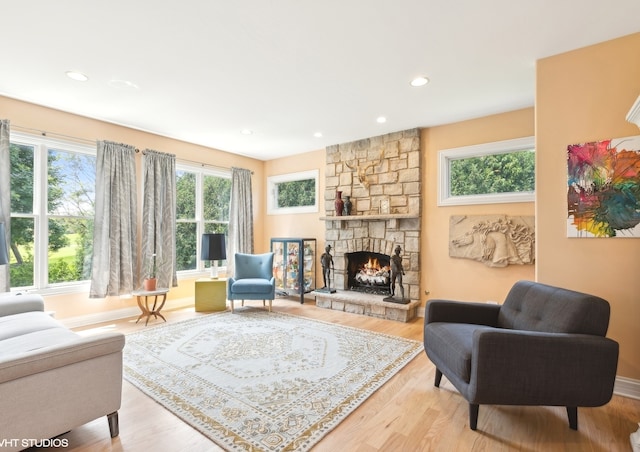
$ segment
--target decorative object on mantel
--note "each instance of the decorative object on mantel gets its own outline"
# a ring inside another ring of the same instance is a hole
[[[567,197],[568,209],[567,236],[583,238],[600,237],[620,237],[635,238],[640,237],[640,175],[640,135],[571,145],[567,147],[568,187]]]
[[[334,203],[336,216],[342,216],[343,214],[344,202],[342,199],[342,191],[337,190]]]
[[[343,214],[344,216],[348,216],[352,214],[352,204],[351,197],[347,195],[345,195]]]
[[[479,261],[490,267],[504,267],[515,264],[533,264],[535,260],[535,229],[533,216],[481,215],[456,215],[450,217],[449,238],[449,257],[470,259]]]
[[[400,245],[397,245],[394,250],[394,254],[391,258],[391,278],[390,282],[391,296],[383,298],[383,301],[403,304],[407,304],[411,301],[405,298],[404,294],[403,275],[405,274],[402,262],[402,258],[400,255],[401,249]],[[400,296],[399,298],[395,296],[396,281],[398,282],[398,286],[400,290]]]
[[[335,293],[336,289],[331,288],[331,270],[334,270],[334,264],[332,255],[330,253],[331,249],[331,245],[327,245],[325,249],[325,253],[321,254],[321,263],[323,274],[323,280],[324,286],[316,291],[328,293]]]
[[[381,163],[384,157],[384,148],[380,149],[378,159],[374,161],[365,162],[361,165],[356,159],[351,163],[345,160],[345,165],[351,170],[356,172],[357,177],[360,184],[363,188],[368,189],[370,183],[368,179],[367,173],[369,169],[378,165]]]
[[[277,452],[288,451],[308,451],[376,391],[423,351],[423,345],[418,341],[311,319],[249,307],[237,308],[241,315],[225,312],[201,316],[181,322],[166,324],[128,335],[124,351],[124,377],[136,387],[225,450],[235,451],[246,450]]]

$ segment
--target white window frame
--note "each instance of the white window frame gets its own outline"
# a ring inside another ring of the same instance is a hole
[[[48,181],[47,150],[51,148],[67,151],[97,156],[96,147],[48,137],[33,135],[25,133],[10,131],[10,143],[25,145],[34,147],[34,205],[32,214],[20,214],[10,215],[14,217],[33,218],[34,222],[34,285],[30,286],[10,289],[17,292],[32,291],[48,295],[86,292],[90,286],[90,280],[56,283],[48,283],[48,218],[60,218],[60,216],[47,213]],[[47,240],[42,239],[47,236]]]
[[[267,177],[267,215],[289,214],[310,213],[315,213],[319,211],[319,169],[305,171],[285,174]],[[287,207],[279,208],[277,202],[277,187],[278,183],[299,181],[308,179],[313,179],[315,184],[315,202],[313,205],[293,207]]]
[[[531,202],[535,201],[535,191],[483,194],[477,195],[455,196],[451,195],[451,177],[450,168],[453,160],[485,156],[489,155],[511,153],[526,150],[535,149],[535,136],[527,137],[502,141],[442,150],[438,154],[438,206],[468,205],[502,203]]]
[[[205,224],[203,208],[203,176],[213,176],[222,178],[231,179],[231,171],[213,168],[209,168],[203,165],[198,165],[188,162],[184,162],[176,161],[176,171],[184,171],[196,174],[195,200],[196,204],[195,208],[196,238],[196,258],[197,264],[195,269],[177,271],[177,277],[181,279],[210,274],[210,269],[205,267],[205,262],[198,257],[201,256],[201,238],[205,229]],[[176,219],[176,223],[190,223],[194,220]],[[226,273],[226,266],[219,266],[218,271],[222,273]]]

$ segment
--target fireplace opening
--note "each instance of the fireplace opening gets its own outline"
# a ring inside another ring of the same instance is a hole
[[[347,261],[347,282],[349,290],[373,294],[386,295],[390,295],[390,256],[378,253],[362,251],[345,254]]]

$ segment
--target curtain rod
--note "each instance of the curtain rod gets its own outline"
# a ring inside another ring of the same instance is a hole
[[[84,143],[97,145],[97,140],[92,140],[84,138],[76,137],[59,133],[53,132],[48,132],[44,130],[17,125],[11,123],[9,128],[17,128],[26,131],[34,132],[42,136],[48,136],[52,135],[56,137],[60,137]],[[188,163],[192,163],[204,167],[208,167],[226,170],[231,170],[231,168],[222,166],[208,164],[200,162],[188,160],[187,159],[175,158],[179,161]],[[135,153],[141,153],[145,156],[145,152],[135,147]],[[252,176],[254,173],[252,170],[251,172]]]
[[[231,167],[226,167],[217,165],[213,165],[197,161],[187,160],[189,159],[183,159],[176,156],[176,160],[179,162],[188,163],[194,164],[203,167],[207,167],[226,170],[231,170]],[[137,153],[142,153],[142,155],[146,155],[145,151],[142,151],[136,148],[135,151]],[[252,176],[253,175],[255,171],[251,171]]]
[[[11,129],[15,128],[20,129],[23,131],[28,131],[37,134],[41,136],[49,136],[60,137],[84,143],[91,144],[96,144],[96,141],[84,138],[77,137],[63,134],[54,132],[49,132],[44,130],[22,126],[10,123],[10,127]]]

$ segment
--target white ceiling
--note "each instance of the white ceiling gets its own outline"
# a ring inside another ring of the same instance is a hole
[[[533,106],[535,89],[535,63],[538,59],[640,31],[640,0],[306,0],[39,0],[0,0],[0,39],[3,55],[0,64],[0,94],[18,99],[263,160],[316,150],[332,145],[416,127],[428,127]],[[409,85],[410,80],[418,75],[427,75],[431,83],[418,89]],[[64,75],[69,70],[81,71],[90,78],[85,82],[72,81]],[[112,80],[131,81],[137,88],[120,86]],[[378,115],[388,118],[385,124],[376,123]],[[253,135],[241,135],[242,128],[253,130]],[[625,70],[622,62],[610,70]],[[11,118],[10,112],[0,112],[0,116]],[[323,138],[312,136],[321,131]]]

